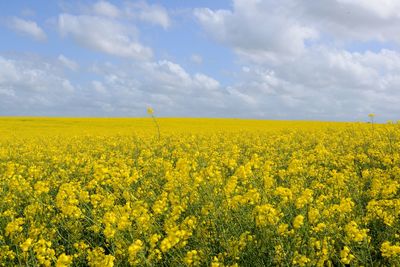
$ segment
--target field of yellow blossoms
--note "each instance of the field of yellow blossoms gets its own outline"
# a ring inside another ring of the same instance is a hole
[[[400,266],[400,123],[337,123],[289,121],[285,122],[225,119],[158,119],[160,138],[152,119],[99,119],[1,118],[0,124],[0,266],[9,266],[272,266]]]

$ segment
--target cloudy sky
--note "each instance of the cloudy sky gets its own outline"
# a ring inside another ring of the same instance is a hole
[[[146,107],[151,106],[159,117],[238,117],[243,118],[366,121],[369,113],[375,113],[378,120],[400,120],[400,0],[394,0],[231,0],[207,0],[189,1],[183,0],[147,1],[142,0],[100,1],[26,1],[0,1],[0,115],[128,117],[146,116]]]

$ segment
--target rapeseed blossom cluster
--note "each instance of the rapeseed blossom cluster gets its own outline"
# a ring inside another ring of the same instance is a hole
[[[263,121],[186,119],[157,119],[162,135],[155,135],[152,119],[98,119],[15,119],[2,119],[0,148],[0,266],[205,266],[400,266],[400,127],[398,123],[368,125],[360,123],[273,122]]]

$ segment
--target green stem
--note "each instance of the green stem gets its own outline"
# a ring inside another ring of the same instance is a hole
[[[157,121],[154,116],[155,115],[151,115],[153,120],[156,125],[158,134],[158,141],[160,138],[160,132],[159,125]]]

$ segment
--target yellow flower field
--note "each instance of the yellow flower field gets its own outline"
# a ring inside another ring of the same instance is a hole
[[[244,266],[339,266],[343,265],[366,266],[400,266],[400,124],[336,123],[294,121],[289,122],[224,119],[157,119],[161,135],[151,119],[108,119],[2,118],[0,123],[0,262],[2,266]]]

